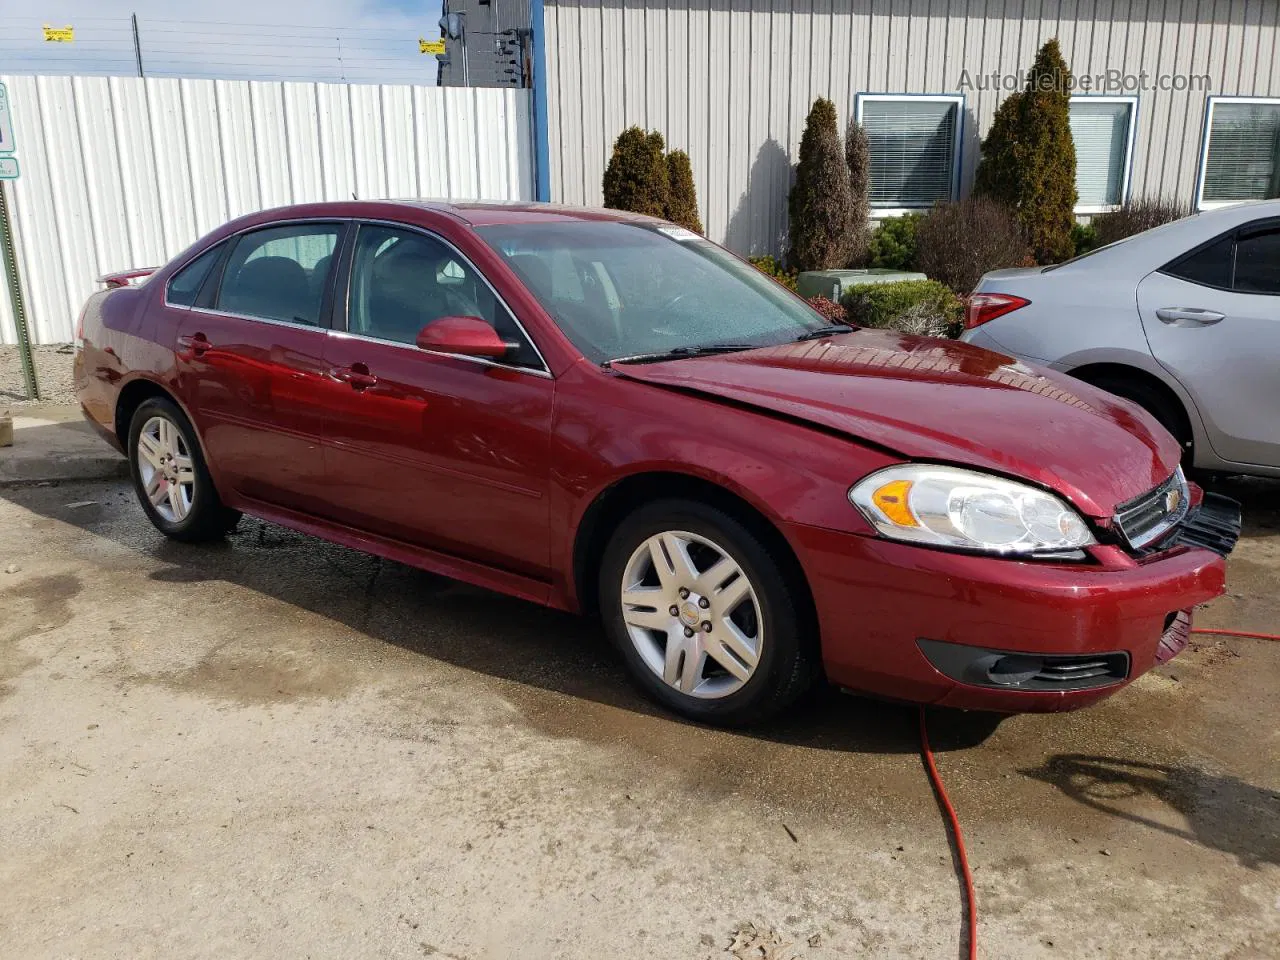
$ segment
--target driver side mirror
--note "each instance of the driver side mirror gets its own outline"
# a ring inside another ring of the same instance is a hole
[[[470,357],[493,359],[505,359],[519,349],[519,345],[503,341],[489,323],[476,316],[447,316],[438,318],[422,328],[416,339],[416,345],[421,349]]]

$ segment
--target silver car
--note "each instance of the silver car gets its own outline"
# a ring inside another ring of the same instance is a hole
[[[1069,373],[1141,405],[1183,443],[1185,464],[1208,470],[1280,476],[1280,199],[1209,210],[1153,229],[1056,266],[995,271],[984,276],[971,299],[962,340]]]

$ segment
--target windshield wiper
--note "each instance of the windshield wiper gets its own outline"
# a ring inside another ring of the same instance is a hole
[[[740,343],[725,343],[697,346],[680,346],[667,351],[654,352],[614,358],[602,364],[606,366],[616,363],[643,363],[712,355],[756,349],[759,345]]]
[[[839,334],[851,332],[854,328],[845,324],[834,324],[810,331],[796,338],[793,342],[801,342],[820,339]]]

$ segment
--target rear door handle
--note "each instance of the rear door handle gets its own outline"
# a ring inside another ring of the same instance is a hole
[[[1160,308],[1155,311],[1158,319],[1167,324],[1177,326],[1206,326],[1215,324],[1223,320],[1225,315],[1219,312],[1198,308]]]
[[[378,378],[364,370],[359,370],[352,367],[344,367],[331,370],[331,375],[334,379],[348,384],[355,390],[364,390],[375,386],[378,382]]]
[[[176,343],[182,355],[188,359],[201,356],[213,346],[203,333],[197,333],[193,335],[178,337]]]

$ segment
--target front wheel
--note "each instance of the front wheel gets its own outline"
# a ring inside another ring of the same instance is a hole
[[[234,526],[240,515],[222,504],[206,465],[193,428],[183,412],[169,399],[157,397],[145,401],[137,409],[130,424],[128,448],[135,490],[145,513],[160,532],[175,540],[195,542],[217,539]]]
[[[605,629],[626,660],[634,680],[647,695],[674,712],[697,721],[727,725],[745,725],[766,719],[801,696],[812,684],[818,672],[817,639],[801,599],[802,585],[796,583],[797,573],[778,563],[755,532],[721,510],[696,502],[672,500],[643,506],[620,525],[606,549],[600,573],[599,594]]]

